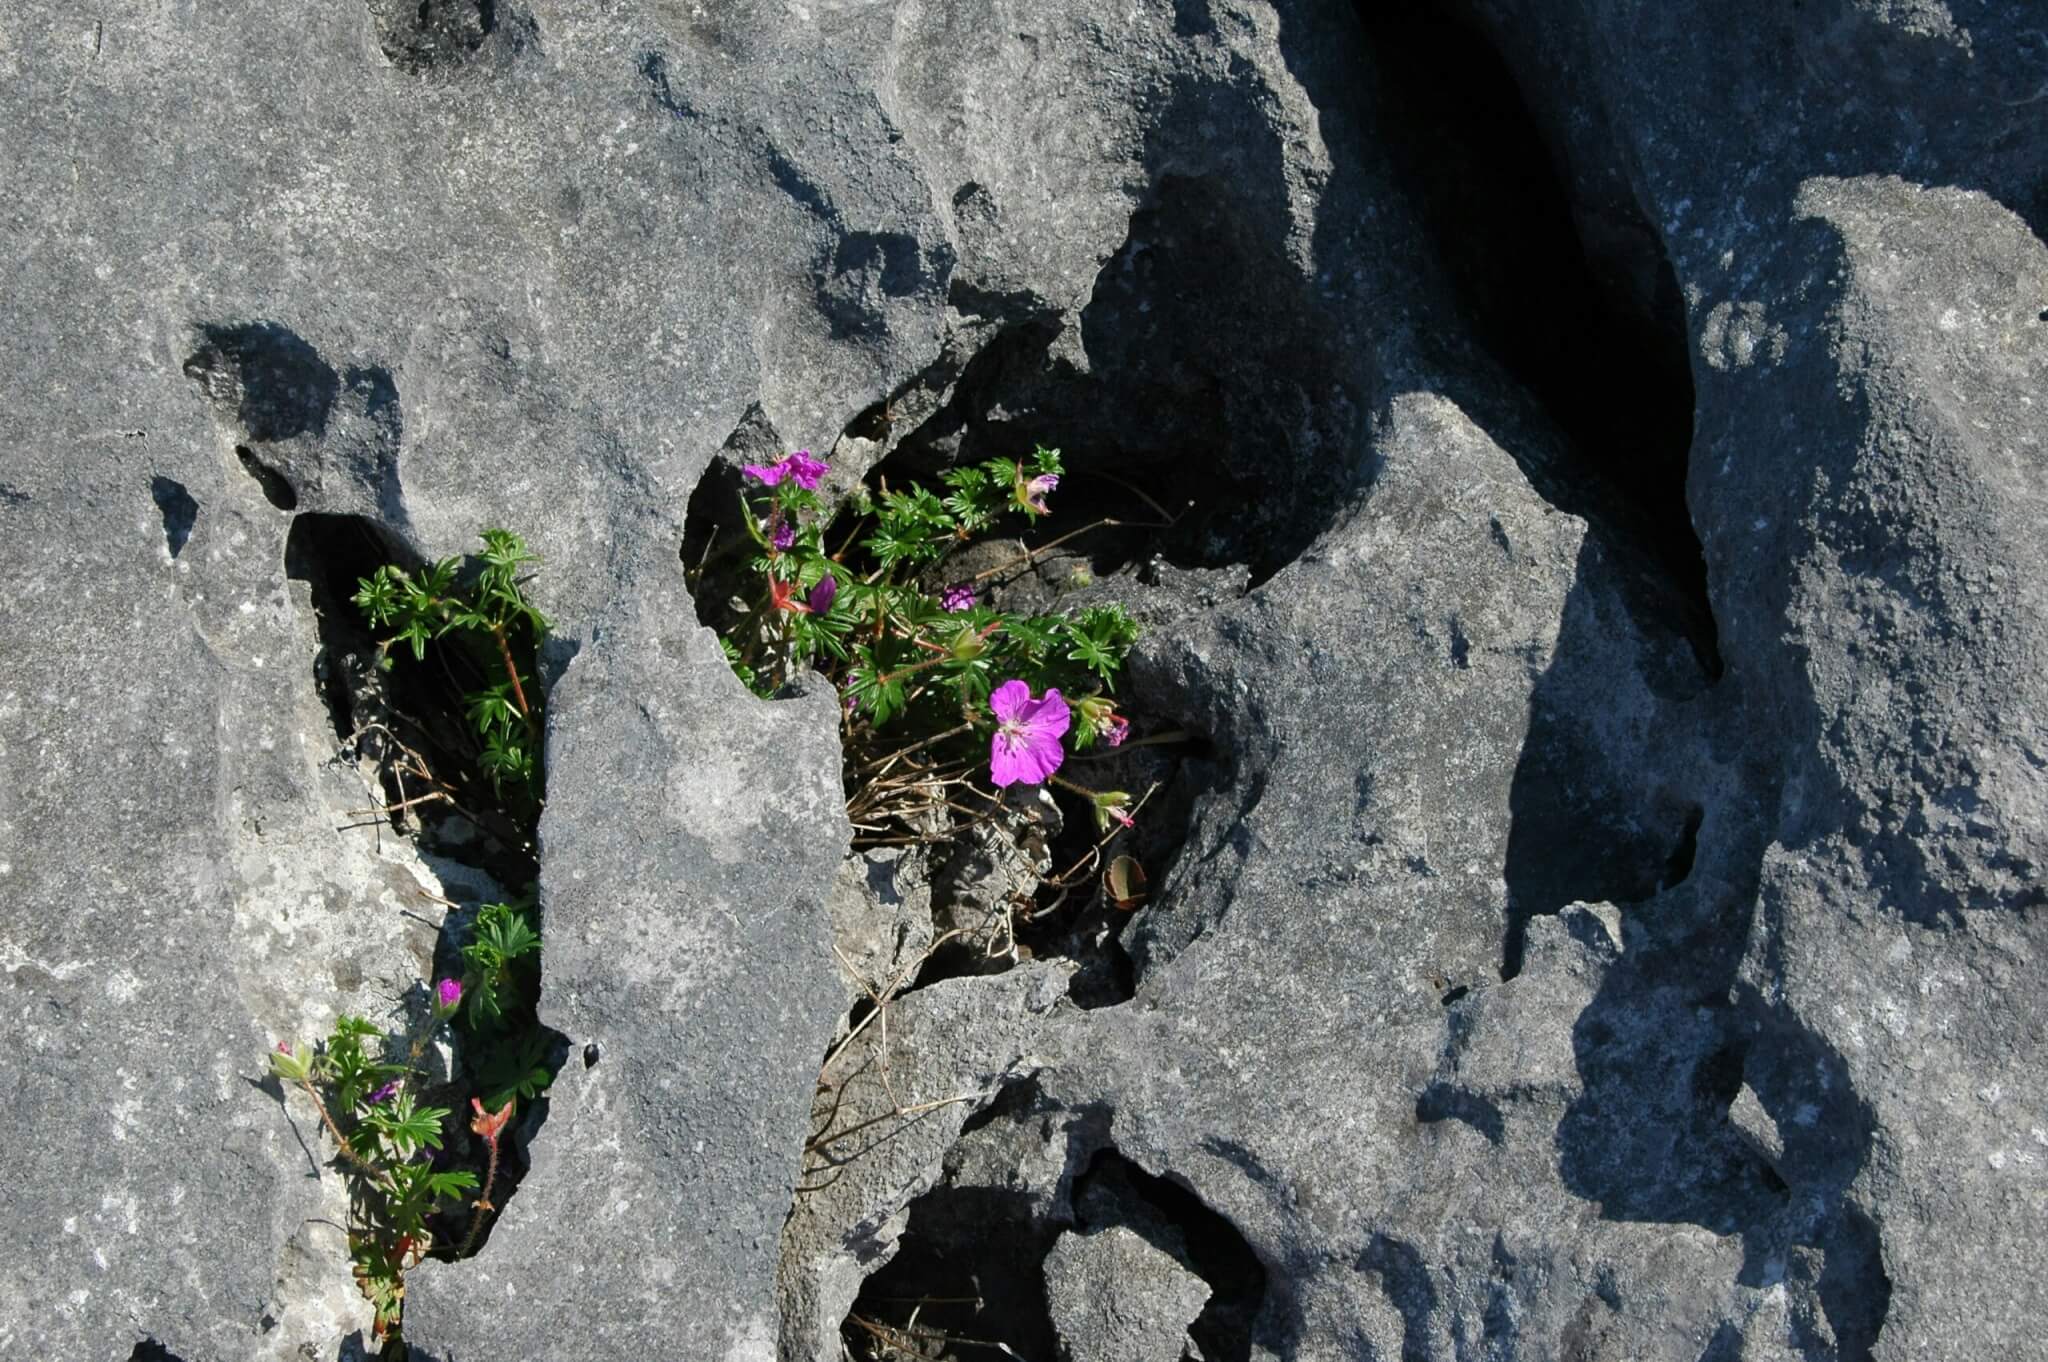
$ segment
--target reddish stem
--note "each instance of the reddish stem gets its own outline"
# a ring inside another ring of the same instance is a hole
[[[478,1235],[484,1213],[495,1208],[489,1200],[495,1178],[499,1155],[498,1140],[494,1137],[487,1139],[488,1156],[487,1171],[482,1193],[475,1205],[471,1223],[457,1256],[462,1257],[468,1256]]]
[[[510,679],[516,703],[523,717],[531,724],[533,716],[522,686],[519,674],[510,650],[507,635],[503,625],[494,623],[491,628],[499,649],[502,661]]]

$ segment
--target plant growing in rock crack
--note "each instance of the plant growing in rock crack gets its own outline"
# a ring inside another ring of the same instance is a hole
[[[375,628],[396,630],[379,644],[380,666],[391,667],[393,646],[406,645],[416,662],[424,660],[430,641],[459,640],[477,655],[488,682],[464,694],[464,706],[479,743],[477,762],[503,800],[537,806],[541,791],[540,744],[542,732],[541,695],[531,675],[522,675],[517,657],[530,656],[549,623],[523,593],[519,569],[538,560],[516,534],[496,528],[482,531],[483,552],[474,571],[465,573],[463,559],[450,557],[412,572],[387,564],[360,582],[354,601]]]
[[[1103,830],[1130,823],[1130,794],[1086,788],[1057,774],[1068,752],[1122,743],[1130,728],[1112,696],[1116,678],[1138,630],[1120,604],[1100,604],[1054,615],[1001,610],[989,598],[987,580],[1031,561],[1072,534],[967,579],[947,580],[943,568],[954,552],[1008,520],[1044,518],[1063,472],[1060,452],[1040,446],[1028,460],[999,459],[947,471],[940,489],[916,486],[856,492],[850,501],[854,524],[827,546],[828,512],[817,491],[828,467],[805,450],[743,470],[742,521],[757,550],[748,566],[760,585],[721,644],[735,671],[758,695],[771,696],[807,667],[821,671],[843,694],[849,814],[863,842],[935,840],[945,835],[935,813],[985,816],[1000,800],[981,785],[1055,783],[1085,799]]]
[[[281,1041],[270,1058],[272,1072],[310,1099],[351,1183],[349,1235],[356,1282],[375,1310],[375,1333],[395,1339],[401,1327],[406,1271],[430,1255],[459,1259],[471,1252],[489,1212],[500,1166],[500,1138],[521,1102],[534,1100],[551,1082],[547,1039],[534,1018],[541,939],[529,903],[522,901],[482,905],[463,951],[464,975],[435,984],[426,1025],[408,1038],[393,1040],[365,1018],[343,1015],[323,1043],[309,1050]],[[444,1147],[445,1126],[455,1107],[423,1104],[428,1091],[420,1059],[443,1026],[460,1030],[472,1077],[432,1089],[467,1099],[475,1115],[469,1126],[485,1147],[484,1173],[454,1165],[454,1153]],[[437,1239],[431,1220],[474,1192],[460,1243]]]
[[[393,1038],[362,1017],[343,1016],[323,1042],[309,1049],[281,1042],[270,1058],[273,1073],[311,1100],[350,1184],[350,1247],[356,1281],[375,1310],[375,1332],[400,1352],[406,1272],[428,1256],[455,1259],[470,1253],[492,1212],[501,1169],[501,1141],[521,1103],[535,1101],[551,1082],[552,1045],[537,1016],[541,929],[536,905],[527,897],[480,905],[462,935],[460,977],[440,979],[431,992],[424,1024]],[[434,649],[459,649],[465,661],[442,656],[446,674],[483,678],[463,694],[462,706],[475,739],[475,768],[490,778],[476,805],[518,845],[530,845],[541,802],[542,696],[532,675],[534,654],[548,622],[524,595],[520,569],[537,561],[516,534],[493,528],[482,533],[484,553],[470,565],[453,557],[411,572],[389,565],[360,580],[354,600],[375,628],[392,630],[378,647],[379,663],[388,670],[400,644],[418,664]],[[434,776],[423,757],[387,732],[414,774],[432,786],[426,795],[400,798],[386,813],[438,800],[456,808],[454,787]],[[429,1044],[450,1032],[460,1040],[458,1065],[435,1078],[420,1064]],[[469,1144],[447,1124],[466,1102],[472,1110]]]
[[[436,1247],[427,1220],[437,1207],[479,1187],[474,1171],[438,1165],[448,1107],[422,1105],[415,1090],[420,1074],[417,1064],[434,1031],[451,1019],[460,1003],[461,988],[451,979],[438,986],[428,1025],[403,1048],[404,1059],[394,1059],[382,1031],[363,1017],[341,1015],[325,1042],[311,1051],[280,1041],[270,1059],[272,1071],[281,1082],[297,1086],[311,1100],[351,1181],[349,1238],[356,1282],[375,1310],[375,1331],[380,1336],[396,1335],[403,1306],[405,1272]]]

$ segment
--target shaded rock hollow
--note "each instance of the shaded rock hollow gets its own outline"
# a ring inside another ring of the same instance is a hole
[[[1888,1358],[2026,1356],[2047,1306],[2030,1251],[2043,1235],[2041,945],[2043,380],[2048,378],[2048,149],[2037,128],[2048,46],[2012,6],[1464,2],[1403,18],[1339,3],[688,5],[105,5],[93,16],[34,0],[3,17],[18,400],[0,408],[0,639],[0,956],[15,1100],[0,1117],[0,1353],[228,1358],[360,1355],[366,1324],[306,1141],[259,1082],[266,1048],[416,978],[448,870],[339,826],[356,803],[313,678],[313,606],[284,561],[294,515],[363,516],[415,555],[456,553],[487,522],[517,527],[547,560],[534,588],[551,616],[543,1019],[571,1042],[525,1181],[481,1258],[415,1274],[406,1333],[427,1356],[826,1358],[861,1343],[830,1316],[937,1293],[961,1207],[992,1207],[1011,1242],[961,1331],[1071,1341],[1112,1319],[1228,1357]],[[797,1201],[817,1069],[848,1007],[828,910],[846,847],[831,697],[753,701],[696,623],[678,558],[692,491],[734,441],[933,466],[1061,444],[1078,484],[1107,473],[1196,502],[1186,521],[1107,582],[1147,624],[1129,703],[1209,737],[1213,768],[1127,928],[1131,1001],[1085,1011],[1059,1001],[1058,965],[932,986],[902,1003],[951,1039],[893,1058],[899,1083],[976,1094],[830,1199]],[[1115,1313],[1072,1246],[1113,1234],[1162,1284],[1153,1314]]]

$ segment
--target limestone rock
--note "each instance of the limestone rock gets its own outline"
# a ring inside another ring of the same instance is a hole
[[[1155,1362],[1182,1357],[1188,1345],[1187,1329],[1211,1294],[1201,1279],[1131,1229],[1112,1227],[1089,1235],[1064,1234],[1046,1259],[1046,1288],[1050,1311],[1067,1358],[1113,1362]]]

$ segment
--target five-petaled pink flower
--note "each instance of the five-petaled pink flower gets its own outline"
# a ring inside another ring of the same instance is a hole
[[[787,477],[805,490],[814,490],[828,470],[825,463],[813,457],[809,450],[799,450],[770,465],[744,465],[742,472],[767,486],[776,486]]]
[[[1032,699],[1029,687],[1022,679],[1011,679],[992,691],[989,704],[999,722],[991,746],[991,778],[1000,787],[1016,783],[1038,784],[1059,768],[1065,756],[1060,741],[1072,721],[1069,707],[1057,689],[1050,689],[1040,698]]]
[[[972,609],[976,603],[976,593],[972,584],[964,582],[952,585],[946,588],[942,595],[941,602],[945,611],[952,613],[959,613]]]

